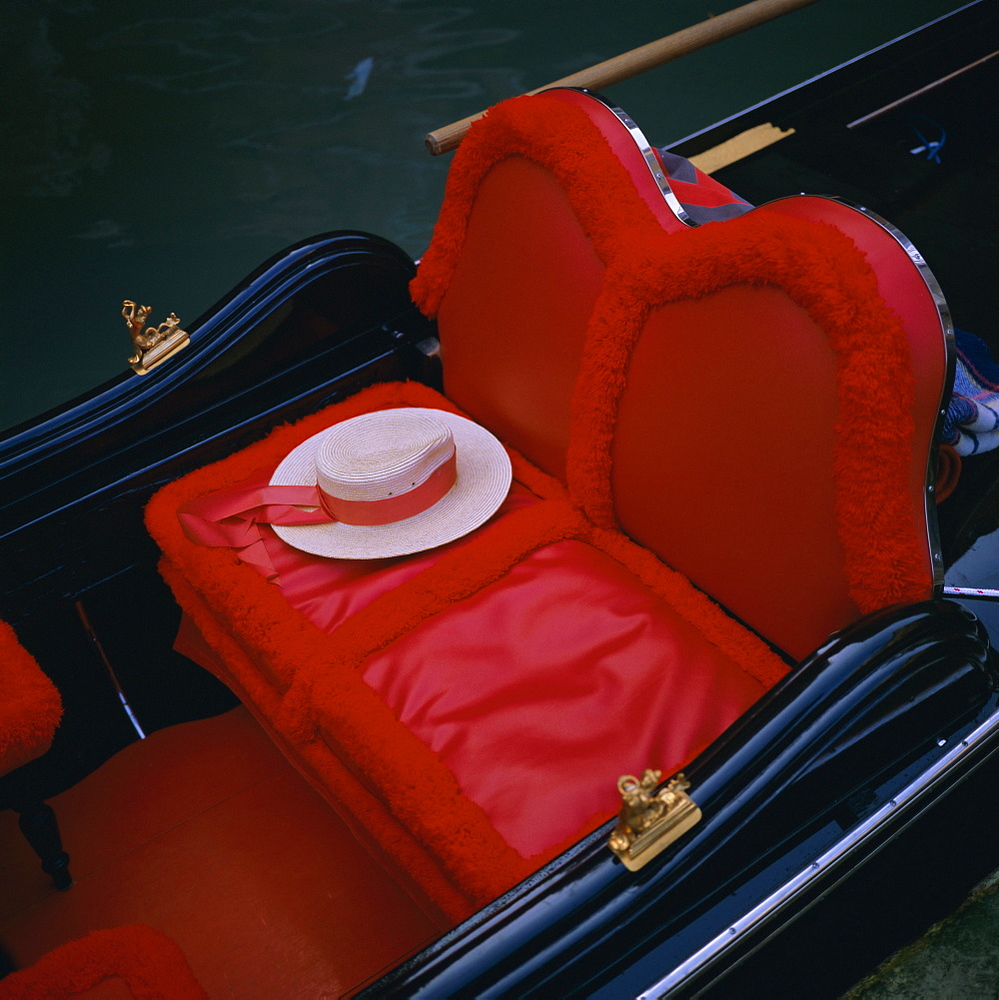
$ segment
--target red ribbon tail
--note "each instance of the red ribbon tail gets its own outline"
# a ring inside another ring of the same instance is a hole
[[[242,560],[261,569],[269,579],[275,578],[277,573],[267,553],[259,527],[260,523],[284,525],[315,524],[333,520],[320,503],[318,488],[303,486],[274,486],[251,480],[186,502],[178,508],[177,516],[186,537],[196,544],[215,547],[222,546],[237,549]]]

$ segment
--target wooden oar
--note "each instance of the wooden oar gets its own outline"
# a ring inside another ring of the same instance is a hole
[[[689,27],[528,92],[534,94],[553,87],[577,87],[597,90],[641,73],[811,3],[816,0],[754,0],[744,5]],[[471,123],[487,113],[483,111],[429,133],[425,140],[428,151],[435,156],[451,151],[459,145]]]

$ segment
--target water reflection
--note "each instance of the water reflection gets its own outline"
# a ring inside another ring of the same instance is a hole
[[[119,321],[120,300],[133,297],[154,306],[154,319],[173,310],[188,324],[257,264],[296,240],[324,230],[346,228],[376,231],[419,256],[429,239],[448,164],[423,152],[424,133],[498,101],[735,6],[730,0],[694,0],[646,5],[589,0],[572,8],[526,0],[453,4],[415,0],[257,0],[207,5],[193,0],[9,0],[0,7],[3,85],[7,108],[3,123],[4,263],[0,426],[26,419],[123,371],[129,344]],[[868,0],[821,0],[810,8],[614,89],[613,95],[658,142],[666,142],[948,9],[948,0],[881,5],[875,20]]]

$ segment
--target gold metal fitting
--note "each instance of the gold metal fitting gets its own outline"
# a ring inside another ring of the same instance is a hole
[[[661,776],[661,771],[646,768],[641,779],[631,775],[621,776],[617,786],[623,800],[618,821],[609,839],[608,845],[630,871],[637,871],[663,851],[697,823],[701,818],[701,810],[684,791],[691,786],[682,773],[678,774],[656,793],[655,788]]]
[[[145,324],[151,310],[150,306],[137,306],[133,300],[123,300],[122,314],[128,328],[134,350],[128,362],[138,374],[143,375],[181,349],[189,344],[189,335],[179,327],[180,320],[172,311],[167,319],[157,327],[146,329]]]

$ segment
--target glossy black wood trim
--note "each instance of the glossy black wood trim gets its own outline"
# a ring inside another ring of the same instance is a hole
[[[224,357],[237,356],[249,347],[244,342],[262,316],[323,274],[338,269],[365,270],[364,281],[372,285],[369,291],[361,281],[354,281],[354,301],[343,303],[345,326],[370,325],[380,319],[377,314],[357,308],[362,295],[370,305],[376,293],[389,292],[389,300],[377,306],[386,319],[406,303],[405,285],[415,272],[413,262],[394,244],[369,234],[346,231],[319,235],[297,243],[260,266],[203,315],[188,326],[192,345],[147,375],[138,377],[123,364],[123,373],[95,389],[5,433],[0,443],[0,472],[6,472],[12,465],[36,461],[40,454],[106,431],[106,421],[126,422]],[[249,350],[260,350],[263,345],[254,345]]]
[[[973,616],[950,602],[929,602],[876,614],[840,634],[806,660],[686,770],[705,817],[695,829],[640,873],[628,873],[606,848],[607,825],[368,990],[361,997],[586,996],[613,985],[614,996],[636,994],[692,952],[735,915],[730,911],[738,889],[759,876],[778,857],[784,866],[806,861],[805,842],[839,810],[846,825],[874,809],[886,778],[934,750],[934,738],[967,724],[994,699],[995,673],[986,636]]]
[[[275,424],[296,418],[379,380],[428,377],[429,361],[415,345],[433,333],[433,327],[413,306],[407,289],[416,267],[404,252],[387,241],[364,233],[345,232],[322,235],[299,243],[262,266],[190,328],[191,345],[145,377],[130,372],[8,434],[0,443],[0,551],[7,579],[0,615],[41,604],[57,595],[72,596],[115,570],[108,553],[118,549],[120,565],[150,556],[141,526],[142,506],[156,486],[260,438]],[[55,573],[51,583],[20,595],[22,587]]]
[[[893,99],[901,98],[989,53],[994,47],[997,25],[997,10],[992,0],[973,0],[913,31],[764,100],[724,120],[688,136],[674,138],[666,144],[671,151],[690,158],[755,126],[769,121],[784,129],[791,127],[799,129],[833,125],[841,127]]]

